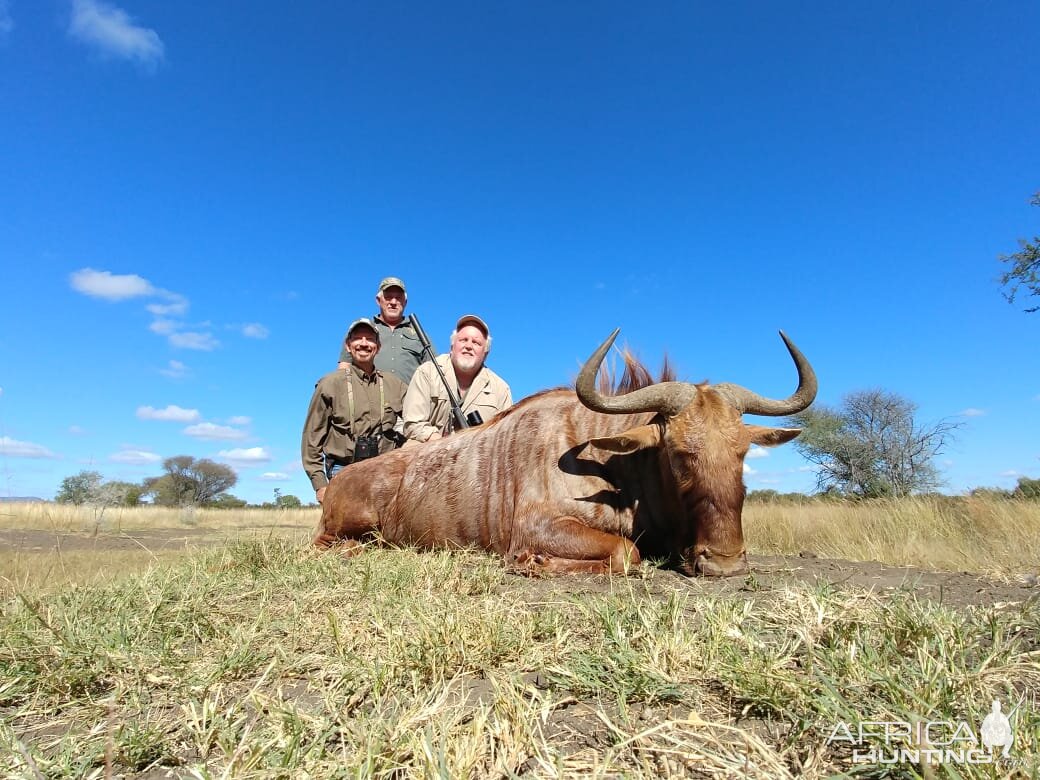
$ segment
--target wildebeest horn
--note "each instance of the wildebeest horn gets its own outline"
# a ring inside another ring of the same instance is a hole
[[[781,329],[780,334],[797,368],[799,379],[799,385],[795,392],[787,399],[777,400],[766,398],[739,385],[726,383],[711,386],[717,392],[735,408],[742,413],[769,416],[783,416],[797,413],[808,407],[816,397],[818,387],[815,373],[810,363]]]
[[[673,415],[692,401],[698,391],[695,385],[679,382],[667,382],[651,385],[621,396],[606,396],[598,392],[595,386],[595,378],[606,354],[615,341],[620,329],[618,327],[610,336],[590,357],[583,366],[576,380],[575,387],[579,399],[589,408],[595,411],[607,413],[633,413],[647,411],[653,411]]]
[[[595,411],[607,413],[631,413],[651,411],[674,415],[691,402],[698,392],[697,385],[680,382],[665,382],[639,389],[622,396],[604,396],[595,389],[595,379],[602,361],[618,335],[620,329],[616,329],[611,335],[590,357],[582,367],[575,384],[577,395],[586,406]],[[779,331],[798,370],[799,384],[794,394],[783,401],[763,397],[739,385],[723,383],[711,387],[741,413],[775,416],[794,414],[808,407],[815,398],[817,391],[817,380],[810,363],[784,333]]]

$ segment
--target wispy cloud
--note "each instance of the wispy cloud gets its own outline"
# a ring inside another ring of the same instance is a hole
[[[56,459],[60,457],[45,447],[34,443],[20,441],[5,436],[0,438],[0,454],[12,457],[17,457],[33,459]]]
[[[144,308],[156,318],[149,324],[149,330],[166,338],[174,348],[210,351],[217,349],[221,343],[207,330],[211,325],[208,321],[189,325],[172,317],[185,315],[189,307],[189,300],[179,293],[159,288],[146,279],[136,274],[115,274],[90,268],[85,268],[70,274],[70,284],[74,290],[88,296],[114,302],[137,298],[153,298],[159,300],[148,303]]]
[[[261,474],[259,478],[261,481],[274,482],[282,482],[287,481],[291,478],[288,474],[281,472],[266,472]]]
[[[104,56],[133,61],[152,68],[164,59],[164,45],[158,34],[153,30],[139,25],[122,9],[98,0],[73,0],[68,34]]]
[[[273,460],[269,452],[263,447],[255,447],[251,448],[239,448],[228,450],[223,450],[218,453],[219,458],[237,466],[244,467],[253,466]]]
[[[967,408],[958,413],[956,416],[969,417],[975,417],[984,416],[987,414],[986,410],[975,408]]]
[[[148,297],[156,295],[159,291],[147,280],[135,274],[113,274],[108,271],[100,271],[90,268],[85,268],[70,274],[70,285],[77,291],[86,295],[111,301],[119,301],[142,296]]]
[[[86,434],[86,430],[78,425],[72,425],[67,429],[69,434],[78,436]]]
[[[261,324],[257,323],[251,323],[241,326],[241,331],[244,336],[255,339],[266,339],[269,334],[269,330]]]
[[[240,430],[227,426],[218,425],[206,422],[187,427],[182,431],[186,435],[205,440],[240,440],[246,438],[247,434]]]
[[[235,425],[242,426],[249,425],[252,421],[251,417],[245,416],[233,416],[226,421],[230,425]]]
[[[190,373],[188,367],[182,362],[174,360],[169,360],[167,368],[159,369],[159,373],[173,379],[181,379],[186,377]]]
[[[752,445],[745,457],[748,459],[755,459],[768,457],[769,453],[766,448],[756,445]]]
[[[136,465],[144,465],[156,463],[162,460],[161,456],[150,451],[134,449],[123,449],[109,456],[109,461],[125,464]]]
[[[146,308],[149,312],[159,317],[174,316],[183,316],[188,309],[189,303],[185,297],[178,294],[166,291],[165,296],[168,303],[155,303],[147,305]]]
[[[9,11],[7,0],[0,0],[0,35],[5,35],[10,33],[14,28],[14,23]]]
[[[181,422],[194,422],[202,417],[197,409],[185,409],[175,405],[169,405],[163,409],[156,409],[150,406],[140,406],[136,411],[136,416],[141,419],[148,420],[155,420]]]
[[[213,337],[211,333],[184,331],[186,332],[171,332],[168,336],[169,343],[174,347],[204,351],[211,351],[219,347],[220,342]]]
[[[999,477],[1010,477],[1012,478],[1020,476],[1020,472],[1013,470],[1007,470],[999,473]]]

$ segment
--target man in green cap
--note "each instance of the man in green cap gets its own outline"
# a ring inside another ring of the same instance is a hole
[[[407,303],[407,295],[404,282],[398,277],[386,277],[380,283],[375,298],[380,312],[372,318],[381,340],[381,347],[374,363],[379,371],[392,373],[407,386],[419,365],[432,359],[428,354],[424,354],[421,344],[410,319],[403,314]],[[339,357],[339,369],[350,366],[351,357],[345,345]]]
[[[404,438],[393,429],[400,418],[406,386],[394,374],[376,369],[375,360],[381,349],[379,332],[375,323],[365,318],[352,322],[345,339],[345,349],[351,358],[345,370],[339,369],[324,376],[317,382],[308,410],[301,441],[301,456],[304,468],[315,490],[317,502],[322,503],[329,480],[341,469],[352,462],[385,452],[402,442]]]

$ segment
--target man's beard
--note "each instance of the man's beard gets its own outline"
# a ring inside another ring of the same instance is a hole
[[[458,356],[454,361],[456,366],[461,370],[467,372],[471,371],[479,366],[481,362],[481,358],[474,356]]]

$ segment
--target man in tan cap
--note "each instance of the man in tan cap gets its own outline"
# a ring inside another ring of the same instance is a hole
[[[375,298],[380,311],[372,319],[383,344],[376,359],[376,368],[384,372],[391,372],[407,386],[419,364],[430,361],[430,356],[424,353],[411,321],[404,313],[408,301],[404,282],[398,277],[386,277],[380,283]],[[338,367],[345,368],[352,362],[349,352],[344,345],[340,355]]]
[[[401,415],[406,387],[395,375],[376,369],[375,360],[380,350],[380,335],[376,324],[364,317],[351,324],[345,337],[345,351],[352,357],[345,370],[337,370],[324,376],[317,382],[308,410],[301,441],[301,457],[306,472],[316,493],[317,502],[322,503],[328,481],[341,469],[353,461],[372,457],[393,448],[404,439],[393,429]]]
[[[459,319],[450,339],[452,348],[449,353],[437,357],[436,361],[456,398],[461,401],[462,413],[467,416],[476,410],[484,423],[512,404],[510,388],[507,383],[485,365],[485,360],[491,346],[491,338],[487,324],[475,315],[465,315]],[[434,364],[428,363],[419,367],[410,382],[404,402],[404,432],[410,443],[430,441],[452,432],[454,420],[446,388]]]

